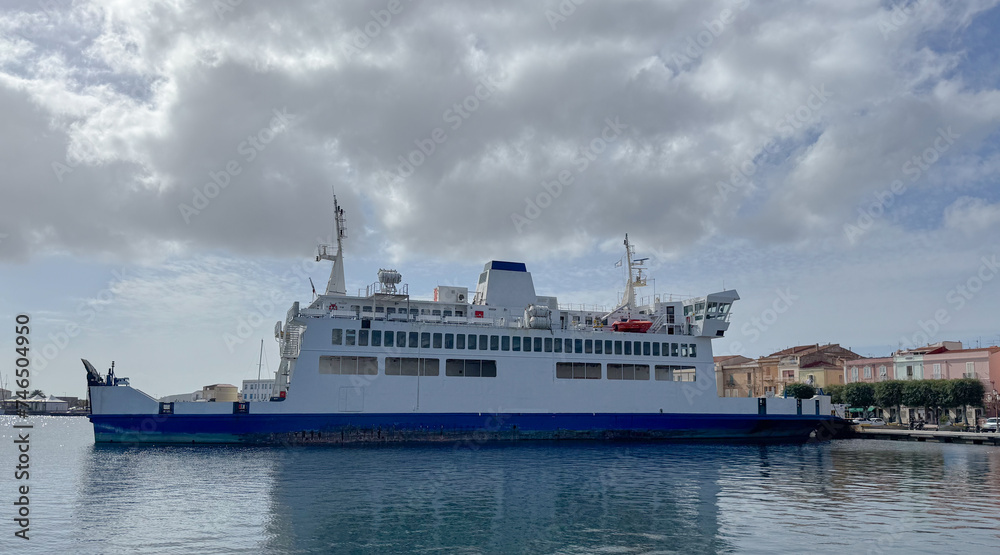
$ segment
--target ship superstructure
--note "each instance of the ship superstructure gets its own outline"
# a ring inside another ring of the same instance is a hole
[[[732,304],[740,298],[734,289],[692,298],[639,298],[637,290],[646,285],[645,259],[637,259],[627,236],[624,241],[625,292],[614,309],[561,305],[555,297],[538,295],[524,263],[495,260],[486,263],[474,291],[456,286],[438,285],[431,300],[412,299],[399,271],[381,268],[375,281],[355,295],[347,295],[344,268],[344,241],[347,237],[344,212],[334,196],[335,245],[319,245],[317,259],[334,263],[326,289],[305,306],[295,302],[274,330],[281,357],[270,401],[227,403],[160,403],[126,384],[108,385],[87,362],[96,441],[235,442],[436,440],[486,434],[494,439],[639,437],[646,438],[805,439],[830,413],[828,399],[723,399],[717,398],[711,341],[727,332]],[[151,417],[156,426],[142,425]]]

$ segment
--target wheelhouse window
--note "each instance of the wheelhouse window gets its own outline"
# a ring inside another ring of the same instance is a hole
[[[356,338],[357,330],[346,330],[345,341],[345,346],[354,346],[356,343]]]
[[[343,329],[332,329],[332,345],[342,345],[343,337]]]

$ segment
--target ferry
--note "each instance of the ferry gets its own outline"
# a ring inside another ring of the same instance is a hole
[[[335,245],[319,245],[315,259],[333,262],[326,289],[306,305],[295,302],[273,329],[281,358],[270,399],[257,402],[160,402],[115,375],[113,366],[104,376],[84,359],[95,439],[99,443],[359,443],[583,439],[805,441],[818,429],[835,421],[827,395],[805,400],[781,398],[719,398],[710,343],[727,332],[737,291],[728,290],[692,298],[638,298],[637,290],[647,285],[645,258],[638,258],[626,234],[623,254],[624,293],[614,309],[561,304],[557,297],[538,295],[525,263],[496,260],[486,262],[475,289],[446,285],[435,287],[432,300],[412,298],[398,271],[383,268],[363,292],[347,294],[344,269],[345,215],[334,195]]]

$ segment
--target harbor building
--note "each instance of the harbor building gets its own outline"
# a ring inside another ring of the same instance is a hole
[[[240,396],[243,401],[266,401],[270,399],[272,389],[275,384],[275,379],[255,379],[251,380],[243,380],[241,392]]]

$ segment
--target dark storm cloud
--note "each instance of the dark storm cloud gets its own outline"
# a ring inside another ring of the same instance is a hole
[[[185,252],[219,249],[240,253],[289,254],[328,234],[331,187],[350,210],[360,249],[386,249],[390,255],[459,258],[482,252],[521,257],[580,252],[630,226],[653,230],[677,249],[720,235],[737,234],[765,244],[841,234],[860,200],[899,177],[908,158],[923,151],[938,128],[950,126],[976,144],[995,129],[1000,103],[994,90],[967,91],[954,71],[960,53],[928,50],[916,41],[922,32],[957,33],[990,4],[921,5],[903,20],[877,2],[844,4],[742,2],[396,2],[387,0],[343,5],[314,2],[142,3],[28,4],[6,9],[1,17],[0,102],[4,202],[0,206],[0,256],[13,259],[54,251],[130,256],[155,251]],[[981,220],[995,210],[969,202]]]

